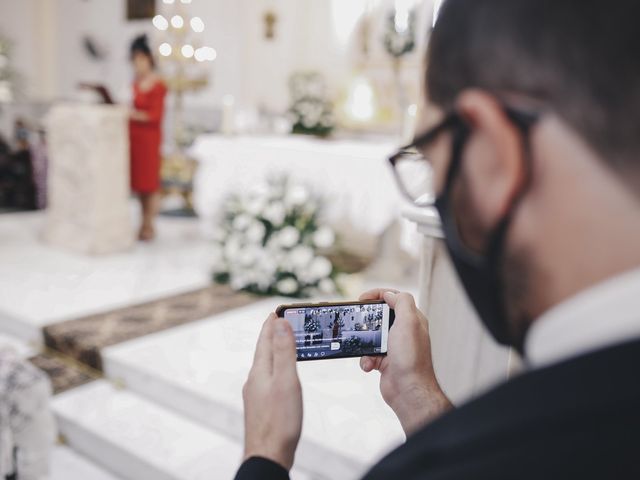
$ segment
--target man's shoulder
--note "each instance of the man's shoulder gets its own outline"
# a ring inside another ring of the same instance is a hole
[[[522,373],[454,411],[449,418],[442,417],[442,423],[461,421],[466,422],[480,414],[495,413],[495,418],[489,429],[518,427],[521,422],[530,422],[532,418],[555,415],[576,414],[582,409],[591,411],[619,404],[622,400],[640,395],[640,383],[637,371],[640,364],[640,339],[603,349],[542,368]],[[439,421],[432,426],[439,429]],[[481,425],[470,425],[480,430]]]
[[[423,428],[376,466],[367,478],[388,478],[390,474],[399,473],[404,478],[514,478],[596,478],[602,474],[610,475],[617,469],[617,478],[640,478],[640,463],[635,461],[640,451],[640,383],[637,372],[640,361],[640,340],[605,349],[538,370],[525,373],[471,401]]]

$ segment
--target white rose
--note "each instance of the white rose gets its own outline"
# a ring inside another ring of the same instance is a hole
[[[233,275],[230,282],[230,286],[235,290],[240,290],[248,286],[249,284],[247,281],[246,277],[242,275]]]
[[[263,213],[263,217],[273,225],[276,226],[280,226],[284,220],[286,215],[286,212],[282,204],[278,202],[279,203],[274,203],[265,208]]]
[[[320,121],[321,126],[325,127],[326,128],[330,127],[333,125],[333,121],[331,117],[332,116],[324,115]]]
[[[306,116],[310,114],[313,108],[310,102],[306,101],[302,101],[299,106],[299,110],[303,116]]]
[[[278,267],[277,260],[264,251],[261,251],[258,256],[256,262],[255,266],[255,270],[262,276],[266,276],[270,278],[274,275]]]
[[[310,247],[302,245],[296,247],[290,252],[288,256],[288,260],[294,269],[303,269],[309,265],[314,256],[313,251]]]
[[[266,199],[261,196],[251,197],[247,202],[246,209],[249,214],[255,216],[261,214],[266,204]]]
[[[294,185],[287,191],[285,199],[285,203],[289,206],[295,206],[302,205],[306,202],[309,197],[309,194],[306,188],[300,185]]]
[[[254,185],[253,185],[250,190],[250,195],[255,198],[259,198],[264,199],[268,196],[269,192],[269,187],[264,183],[259,183]]]
[[[335,240],[335,234],[330,228],[326,227],[322,227],[313,234],[313,243],[319,248],[328,248],[332,246]]]
[[[241,248],[241,242],[235,235],[231,235],[228,239],[224,246],[224,254],[227,259],[232,261],[235,260]]]
[[[304,127],[308,129],[312,128],[317,124],[317,120],[314,118],[309,117],[311,116],[305,116],[302,120],[301,122]]]
[[[309,270],[310,274],[314,277],[319,279],[327,277],[332,273],[333,267],[330,261],[326,257],[319,256],[314,259],[311,263]]]
[[[258,249],[254,247],[245,247],[239,254],[238,260],[240,264],[246,267],[252,265],[255,261],[258,255]]]
[[[254,221],[248,229],[246,233],[246,236],[249,242],[256,243],[260,243],[263,241],[266,230],[263,223],[258,221]]]
[[[259,274],[257,277],[256,282],[260,290],[265,291],[267,291],[271,285],[273,281],[273,276],[271,276],[264,274]]]
[[[283,249],[280,245],[276,234],[271,236],[265,247],[265,252],[277,265],[282,266],[283,260],[287,255],[288,252]]]
[[[276,284],[276,288],[277,288],[279,292],[286,295],[295,293],[299,289],[298,282],[294,279],[289,277],[281,280]]]
[[[310,200],[305,203],[305,204],[301,206],[303,214],[309,216],[313,215],[318,209],[319,205],[315,199],[310,199]]]
[[[279,244],[283,247],[288,248],[294,247],[298,243],[300,239],[300,233],[295,227],[291,226],[287,226],[280,231],[278,235]]]
[[[244,231],[251,223],[251,218],[249,215],[245,214],[241,214],[236,216],[233,220],[232,227],[233,225],[234,230],[239,231]]]
[[[336,289],[334,281],[328,278],[325,278],[319,282],[318,287],[321,293],[328,294],[334,293]]]
[[[220,245],[215,245],[213,249],[212,248],[211,259],[211,263],[215,266],[219,265],[220,264],[224,261],[222,249]]]
[[[311,111],[311,115],[310,116],[314,119],[316,123],[319,122],[320,119],[323,113],[323,106],[319,103],[314,103]]]
[[[277,265],[274,259],[271,258],[265,250],[261,250],[252,268],[255,282],[261,290],[266,291],[275,281],[275,274],[277,269]]]

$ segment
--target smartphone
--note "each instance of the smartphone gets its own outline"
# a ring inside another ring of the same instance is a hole
[[[285,319],[291,324],[295,336],[298,361],[382,355],[386,355],[389,329],[394,322],[394,311],[383,301],[349,302],[281,305],[277,309],[275,314]]]

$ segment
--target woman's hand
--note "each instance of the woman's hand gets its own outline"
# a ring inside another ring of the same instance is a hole
[[[245,460],[254,456],[262,457],[275,461],[288,470],[292,467],[297,446],[301,433],[303,409],[301,387],[296,368],[296,352],[294,335],[288,322],[272,313],[264,324],[258,340],[253,365],[243,389],[245,420]]]
[[[382,356],[361,358],[360,366],[366,373],[377,369],[380,373],[380,389],[383,399],[396,413],[406,434],[410,434],[426,423],[452,407],[450,402],[438,384],[433,367],[427,318],[417,309],[413,297],[409,294],[386,289],[375,289],[361,295],[359,300],[384,300],[395,312],[395,319],[388,336],[388,355]]]
[[[141,122],[145,122],[149,121],[149,116],[147,112],[139,110],[131,109],[129,115],[130,119],[136,121]]]

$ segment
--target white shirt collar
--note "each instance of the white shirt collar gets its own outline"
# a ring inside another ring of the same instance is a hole
[[[631,340],[640,338],[640,267],[600,283],[578,294],[550,309],[531,325],[525,343],[526,363],[533,368],[538,368],[602,348]]]

